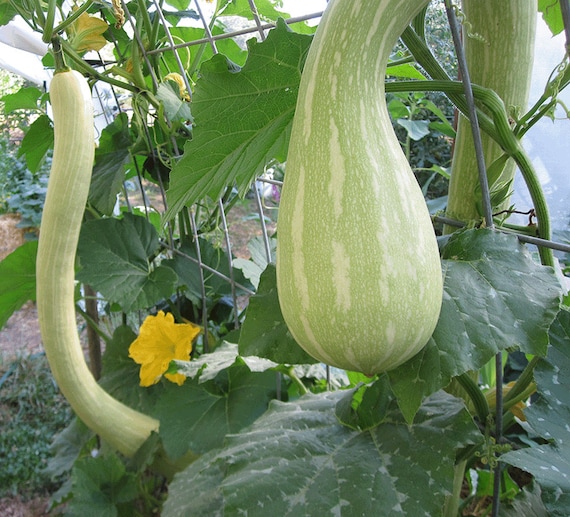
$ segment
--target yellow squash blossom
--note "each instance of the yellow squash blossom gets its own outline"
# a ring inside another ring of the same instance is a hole
[[[164,79],[166,81],[168,80],[176,83],[179,89],[179,93],[181,98],[186,101],[190,102],[191,99],[186,87],[183,77],[177,73],[173,72],[166,75]]]
[[[200,327],[190,323],[179,324],[174,322],[174,318],[172,314],[159,311],[156,316],[147,316],[140,328],[139,335],[131,344],[129,348],[129,357],[141,365],[140,374],[140,385],[145,387],[150,386],[158,382],[164,373],[167,379],[181,386],[187,377],[179,373],[171,374],[165,374],[172,360],[189,360],[193,341],[200,332]]]
[[[76,51],[80,52],[92,50],[97,51],[101,50],[108,42],[102,34],[108,30],[108,24],[103,19],[83,12],[71,25],[69,29],[71,40],[71,44]]]

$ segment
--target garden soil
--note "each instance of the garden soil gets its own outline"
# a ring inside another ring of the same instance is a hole
[[[43,352],[41,337],[39,332],[36,306],[32,303],[27,303],[21,309],[14,313],[0,332],[0,373],[15,358]],[[49,515],[48,510],[48,497],[35,497],[29,500],[24,500],[18,496],[0,499],[0,517],[36,517]],[[20,217],[14,214],[0,215],[0,261],[18,247],[24,243],[24,231],[17,227]]]
[[[6,324],[0,331],[0,376],[13,359],[23,356],[27,356],[43,352],[38,322],[37,310],[34,303],[28,302],[19,310],[12,315]],[[250,255],[246,245],[253,237],[261,235],[260,227],[258,222],[248,217],[251,212],[251,206],[237,206],[232,209],[229,220],[231,240],[234,255],[248,259]],[[49,516],[48,508],[49,496],[43,497],[39,496],[30,500],[24,500],[16,495],[16,497],[0,499],[0,517],[34,517]],[[19,216],[12,214],[0,215],[0,261],[25,242],[24,231],[17,227]],[[275,223],[269,222],[267,231],[271,235],[275,229]]]

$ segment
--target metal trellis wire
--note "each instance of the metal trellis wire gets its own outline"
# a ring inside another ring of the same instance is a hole
[[[165,36],[159,48],[145,49],[134,15],[130,12],[127,3],[121,2],[125,18],[126,30],[131,34],[139,49],[142,61],[148,70],[154,87],[158,85],[159,81],[150,62],[151,56],[156,55],[162,57],[171,56],[186,87],[186,91],[191,95],[192,91],[187,72],[179,54],[180,50],[206,44],[215,55],[218,51],[216,42],[227,39],[243,40],[244,36],[256,37],[261,41],[265,40],[268,30],[275,27],[274,23],[262,20],[254,0],[248,0],[251,15],[250,25],[246,27],[242,25],[236,30],[226,30],[221,34],[213,34],[210,20],[200,1],[192,0],[189,9],[193,9],[204,36],[191,41],[179,42],[173,37],[170,24],[163,10],[163,4],[158,0],[152,0],[153,7]],[[220,224],[218,230],[222,234],[220,240],[228,260],[226,274],[208,264],[203,258],[203,251],[194,206],[189,210],[191,235],[195,249],[193,257],[173,245],[173,229],[170,227],[170,239],[161,240],[163,247],[170,250],[171,256],[180,256],[198,265],[199,277],[198,281],[201,287],[201,307],[203,334],[203,351],[208,352],[208,337],[209,319],[207,307],[208,295],[205,286],[207,277],[212,275],[229,284],[233,309],[233,322],[236,328],[240,325],[240,314],[237,308],[241,308],[247,303],[242,299],[255,293],[252,289],[236,280],[233,267],[235,246],[226,207],[223,201],[219,200],[210,208],[205,208],[212,212],[216,209],[220,216]],[[266,223],[272,219],[266,213],[267,207],[262,193],[264,184],[271,184],[278,189],[282,183],[265,176],[253,182],[248,198],[252,200],[251,208],[259,225],[259,230],[251,229],[252,236],[259,235],[262,239],[265,258],[268,263],[272,261],[270,229]],[[123,200],[128,210],[134,210],[138,198],[147,217],[154,211],[164,212],[167,207],[166,192],[160,177],[158,178],[159,200],[153,202],[153,196],[149,191],[141,170],[137,168],[136,193],[132,194],[132,186],[125,181],[123,188]],[[94,94],[99,97],[100,103],[103,108],[99,114],[107,126],[119,112],[128,112],[132,109],[124,101],[124,95],[112,85],[101,86],[98,82],[94,87]],[[323,12],[308,12],[300,16],[283,19],[288,25],[310,20],[317,20]],[[114,65],[113,61],[107,60],[100,54],[99,64],[104,70]],[[176,158],[181,157],[182,153],[173,137],[171,144]],[[119,46],[115,45],[116,51],[119,52]],[[200,210],[204,211],[205,207],[200,206]]]
[[[248,0],[251,17],[249,26],[226,31],[221,34],[213,34],[210,20],[198,0],[192,0],[191,6],[197,15],[204,37],[184,42],[176,41],[171,32],[169,23],[159,0],[151,0],[165,37],[160,48],[146,49],[137,30],[136,22],[125,3],[122,4],[126,21],[132,32],[141,53],[142,58],[151,74],[151,79],[155,87],[159,82],[148,59],[154,55],[165,56],[171,54],[186,87],[186,91],[191,95],[192,89],[178,51],[200,45],[208,44],[214,54],[218,52],[217,42],[232,38],[236,40],[248,35],[264,41],[268,30],[275,27],[275,23],[262,20],[254,0]],[[202,287],[202,323],[205,332],[204,341],[204,351],[208,351],[208,333],[207,294],[204,287],[206,275],[214,275],[230,284],[232,303],[235,308],[233,319],[236,328],[240,323],[237,307],[243,305],[238,292],[247,296],[254,294],[252,290],[236,281],[233,272],[233,241],[224,203],[220,200],[214,205],[221,218],[221,224],[219,229],[222,233],[221,239],[228,258],[229,276],[210,266],[202,260],[202,253],[195,213],[192,208],[190,220],[195,249],[195,258],[172,246],[172,239],[162,242],[174,254],[181,255],[199,265],[199,280]],[[281,187],[281,182],[270,177],[262,176],[253,183],[250,196],[254,199],[253,206],[259,222],[259,234],[262,238],[266,261],[272,262],[271,241],[266,223],[268,219],[261,192],[263,185],[270,185],[277,189]],[[523,235],[516,235],[522,242],[548,247],[564,252],[570,252],[570,246],[565,244]],[[137,173],[137,180],[144,210],[147,215],[155,208],[146,189],[141,170]],[[492,217],[490,213],[489,190],[484,169],[479,174],[482,180],[481,189],[485,200],[487,227],[492,226]],[[285,19],[285,23],[290,24],[311,20],[318,20],[323,12],[309,12],[302,15]],[[434,221],[460,227],[462,223],[435,215]],[[166,210],[166,199],[165,190],[159,177],[159,186],[162,210]],[[121,96],[111,87],[112,94],[118,111],[123,110]],[[466,87],[466,96],[469,101],[468,74],[465,63],[461,63]],[[128,208],[132,209],[132,203],[129,197],[129,190],[125,184],[124,197]],[[182,153],[173,138],[172,145],[176,156],[180,157]],[[96,84],[94,92],[102,97],[108,94]],[[460,42],[456,42],[458,59],[462,55]],[[112,117],[105,112],[105,119],[108,124]],[[454,13],[450,17],[452,30],[454,21]],[[109,104],[107,99],[102,99],[101,105]],[[103,67],[108,67],[102,57]],[[472,98],[469,104],[473,105]],[[496,230],[503,231],[502,227]]]

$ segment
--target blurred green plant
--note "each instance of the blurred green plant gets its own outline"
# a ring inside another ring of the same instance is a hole
[[[54,382],[45,356],[39,354],[28,357],[18,358],[8,365],[0,366],[0,445],[0,456],[2,463],[0,470],[0,497],[18,495],[25,499],[39,493],[49,493],[61,483],[62,478],[53,478],[44,471],[51,453],[50,445],[54,435],[64,428],[70,420],[71,414],[67,403]]]

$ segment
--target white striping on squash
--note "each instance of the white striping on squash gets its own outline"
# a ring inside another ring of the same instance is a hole
[[[332,248],[333,252],[332,257],[332,262],[333,275],[332,282],[335,288],[336,294],[336,304],[340,313],[349,311],[351,307],[351,300],[350,257],[347,252],[344,245],[340,242],[332,242]]]
[[[342,216],[343,206],[343,189],[346,176],[346,169],[344,156],[341,150],[341,145],[339,131],[332,115],[330,121],[330,136],[328,153],[330,157],[330,167],[331,177],[328,186],[328,194],[331,196],[333,205],[333,215],[337,220]]]
[[[334,364],[335,359],[322,347],[313,332],[311,325],[306,316],[302,314],[300,316],[300,320],[302,324],[305,336],[309,343],[311,344],[318,355],[324,361],[330,364]]]
[[[297,189],[297,194],[295,200],[295,205],[300,209],[294,211],[292,219],[292,226],[298,230],[293,233],[293,246],[297,249],[302,250],[303,240],[303,212],[300,208],[304,203],[305,188],[303,187],[305,182],[305,169],[301,166],[299,170],[299,182],[300,188]],[[294,261],[292,269],[292,282],[296,287],[302,311],[309,309],[309,295],[306,275],[304,275],[304,254],[302,251],[293,257]]]
[[[331,0],[319,26],[305,65],[291,137],[278,221],[277,276],[279,299],[284,318],[293,336],[308,353],[328,364],[371,374],[395,367],[419,351],[428,339],[437,321],[441,304],[442,278],[437,244],[424,199],[392,129],[385,103],[383,83],[387,58],[398,37],[415,14],[428,0],[381,0],[377,1]]]
[[[377,35],[381,22],[383,27],[386,25],[386,21],[387,19],[385,15],[386,7],[389,2],[383,1],[378,7],[370,25],[366,38],[365,43],[365,47],[368,51],[372,45],[373,38]],[[373,50],[378,54],[376,55],[382,55],[382,48],[378,49],[373,46]],[[384,62],[383,58],[380,62]]]

